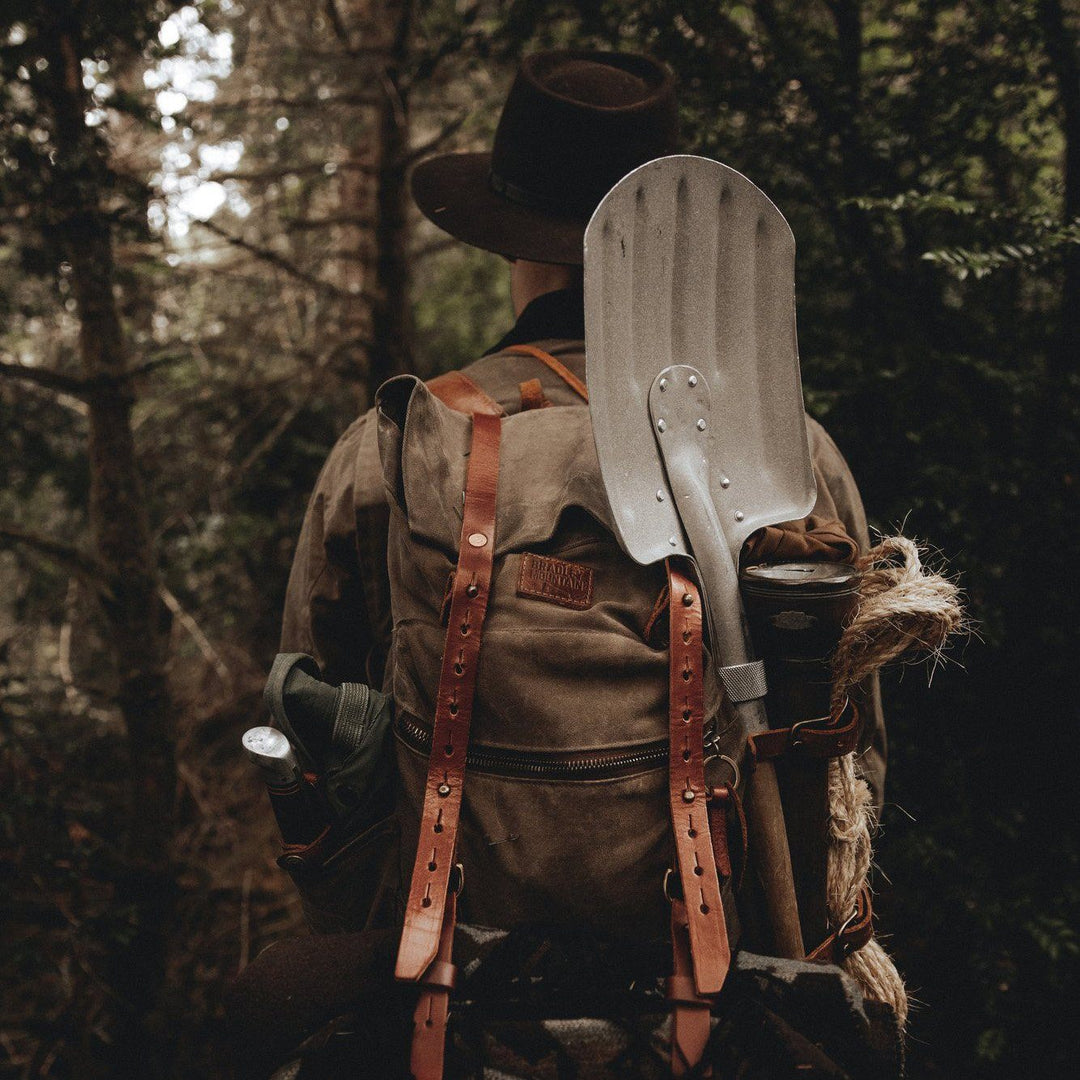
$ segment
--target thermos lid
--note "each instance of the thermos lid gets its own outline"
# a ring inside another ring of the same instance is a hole
[[[804,595],[843,595],[858,590],[859,571],[851,564],[836,562],[790,562],[784,563],[756,565],[744,568],[741,574],[742,591],[755,595],[765,596],[782,595],[797,590]]]

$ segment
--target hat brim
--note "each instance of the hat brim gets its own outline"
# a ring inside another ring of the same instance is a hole
[[[491,153],[457,153],[432,158],[417,165],[412,174],[411,188],[414,199],[422,213],[441,229],[466,243],[507,257],[539,262],[575,265],[583,264],[584,233],[587,222],[573,217],[563,217],[514,203],[493,191],[489,184]]]

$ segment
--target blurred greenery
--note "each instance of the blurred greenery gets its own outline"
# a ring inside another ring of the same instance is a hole
[[[249,918],[251,949],[298,924],[273,869],[258,791],[229,770],[239,732],[258,715],[255,692],[275,648],[284,587],[307,496],[330,445],[372,398],[380,342],[379,304],[399,304],[412,367],[425,376],[465,363],[496,341],[511,320],[504,262],[447,240],[412,211],[393,237],[379,231],[378,208],[404,165],[378,136],[388,107],[413,154],[487,146],[518,56],[544,46],[643,48],[668,61],[679,79],[684,147],[739,168],[774,198],[798,238],[797,293],[805,396],[852,464],[874,526],[925,538],[964,587],[978,633],[933,674],[907,669],[886,680],[891,762],[877,861],[879,925],[919,1001],[911,1026],[912,1076],[994,1078],[1071,1075],[1074,1043],[1063,1015],[1078,991],[1078,885],[1073,768],[1077,755],[1076,573],[1080,222],[1079,10],[1074,0],[746,0],[579,0],[429,0],[415,5],[211,0],[193,4],[85,0],[81,60],[89,117],[109,153],[105,195],[117,267],[116,294],[133,365],[154,365],[135,380],[134,429],[163,584],[184,614],[174,620],[172,679],[181,714],[182,813],[176,854],[181,892],[171,989],[158,1010],[178,1075],[219,1075],[199,1041],[220,1019],[220,988],[236,964],[235,927]],[[125,913],[108,907],[119,821],[110,780],[125,751],[102,615],[70,572],[20,543],[0,552],[0,758],[7,797],[0,811],[0,872],[13,883],[6,1003],[23,995],[3,1044],[2,1076],[106,1076],[112,1016],[104,956],[125,931]],[[33,3],[0,8],[0,360],[78,375],[79,313],[49,213],[53,124],[40,100]],[[87,545],[86,403],[18,378],[0,377],[0,522]],[[403,242],[412,295],[380,293],[379,259]]]

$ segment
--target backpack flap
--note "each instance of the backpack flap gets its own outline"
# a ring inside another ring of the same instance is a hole
[[[564,511],[579,507],[608,532],[613,524],[600,480],[588,411],[583,405],[529,411],[503,419],[496,557],[545,543],[555,535]],[[410,536],[436,545],[453,557],[457,552],[471,428],[470,418],[445,406],[420,379],[402,375],[383,384],[377,396],[380,454],[387,497],[406,515]]]

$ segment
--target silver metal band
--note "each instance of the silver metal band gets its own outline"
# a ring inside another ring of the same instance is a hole
[[[761,698],[767,694],[767,685],[764,664],[759,660],[746,663],[720,668],[719,674],[726,695],[731,703],[736,704]]]

